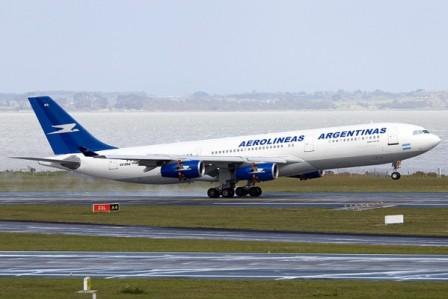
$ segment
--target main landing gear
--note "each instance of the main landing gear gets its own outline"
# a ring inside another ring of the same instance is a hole
[[[261,188],[257,186],[245,186],[243,187],[238,187],[235,189],[230,187],[218,188],[212,188],[208,189],[207,193],[208,197],[213,198],[218,198],[221,196],[224,198],[233,198],[235,194],[239,198],[249,195],[251,197],[257,197],[261,196],[262,192]]]
[[[261,196],[262,192],[262,190],[260,187],[256,186],[243,186],[245,187],[240,187],[236,188],[235,192],[238,198],[239,197],[244,197],[248,195],[252,197],[257,197]]]
[[[392,181],[393,180],[399,180],[401,177],[400,171],[399,173],[398,170],[399,169],[401,165],[401,161],[396,161],[392,163],[392,165],[394,169],[394,170],[391,174]]]
[[[240,198],[247,196],[253,197],[257,197],[261,196],[262,192],[261,188],[255,185],[259,180],[254,176],[252,179],[248,180],[246,185],[241,187],[236,187],[236,179],[235,181],[233,170],[228,168],[222,168],[218,169],[219,173],[219,178],[220,186],[208,189],[207,194],[209,198],[217,198],[221,197],[226,198],[233,198],[235,195]]]

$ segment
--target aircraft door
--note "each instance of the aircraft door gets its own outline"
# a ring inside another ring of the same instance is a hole
[[[118,160],[109,159],[108,165],[108,169],[111,170],[118,170],[118,166],[119,162]]]
[[[315,151],[315,147],[314,140],[308,140],[310,141],[306,141],[304,145],[304,152],[313,152]]]
[[[395,145],[399,144],[399,140],[398,135],[396,128],[393,128],[389,131],[388,136],[388,145]]]

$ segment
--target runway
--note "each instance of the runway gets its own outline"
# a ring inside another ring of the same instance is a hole
[[[81,277],[86,276],[110,278],[160,278],[165,277],[219,279],[365,279],[388,280],[448,280],[448,255],[371,255],[349,254],[263,254],[241,253],[181,253],[177,252],[145,253],[53,252],[0,252],[0,276],[12,276]],[[218,206],[282,208],[289,207],[309,207],[344,208],[348,205],[382,202],[383,206],[422,207],[448,207],[448,193],[281,193],[267,194],[258,199],[207,199],[195,194],[113,193],[67,193],[23,192],[15,193],[5,192],[0,194],[0,204],[66,204],[70,205],[89,204],[96,202],[118,202],[124,205]],[[169,239],[218,240],[281,242],[320,243],[374,245],[425,246],[448,246],[448,238],[439,237],[387,236],[380,235],[279,232],[240,230],[172,228],[156,227],[34,222],[0,221],[0,231],[7,232],[93,236],[126,237]]]
[[[221,279],[275,279],[279,280],[298,279],[364,279],[387,280],[448,280],[448,255],[370,255],[348,254],[268,254],[236,253],[112,253],[86,252],[0,252],[0,276],[16,276],[81,277],[86,276],[110,278],[159,278],[163,277]]]
[[[7,232],[77,235],[91,236],[128,237],[149,238],[156,239],[182,239],[205,240],[223,240],[246,241],[281,242],[318,243],[347,244],[372,245],[427,246],[448,246],[448,238],[440,237],[389,236],[381,235],[353,234],[302,233],[295,232],[240,230],[208,229],[195,228],[172,228],[141,226],[129,226],[107,225],[34,222],[0,221],[0,232]]]
[[[117,193],[101,192],[74,193],[70,192],[0,192],[0,204],[90,204],[94,202],[116,202],[126,205],[171,205],[194,206],[221,206],[246,207],[261,207],[276,208],[301,207],[344,208],[351,205],[372,204],[378,207],[448,207],[448,192],[441,192],[410,193],[406,192],[373,192],[359,193],[355,192],[327,193],[265,193],[261,198],[227,199],[208,199],[201,193],[190,192],[185,193],[175,192],[123,192]]]

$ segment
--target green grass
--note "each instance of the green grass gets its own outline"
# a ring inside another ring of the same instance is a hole
[[[98,298],[119,299],[136,298],[167,298],[174,299],[179,298],[184,299],[197,298],[201,299],[262,298],[282,299],[299,298],[357,298],[361,299],[380,298],[392,298],[396,299],[407,298],[429,298],[433,299],[446,298],[448,291],[448,284],[443,282],[416,282],[360,281],[312,280],[268,281],[261,280],[245,281],[219,280],[156,279],[152,280],[140,279],[116,279],[110,280],[93,278],[93,288],[98,290]],[[57,279],[43,278],[0,278],[0,298],[10,299],[59,298],[72,299],[91,298],[91,295],[84,295],[75,293],[82,288],[82,278]],[[127,290],[137,290],[137,292],[131,292]]]
[[[448,176],[438,177],[432,175],[416,174],[408,176],[403,176],[401,180],[397,181],[393,181],[389,177],[383,176],[357,175],[342,174],[340,175],[328,175],[318,179],[303,181],[297,179],[287,178],[281,178],[275,181],[267,182],[261,184],[265,192],[283,191],[288,192],[398,192],[448,192]],[[167,190],[162,186],[146,185],[118,182],[92,178],[67,172],[52,172],[36,173],[4,172],[0,174],[0,191],[80,191],[152,191]],[[204,189],[204,195],[206,189],[214,184],[205,183],[177,185],[178,190],[187,191],[193,188],[199,188]]]
[[[0,210],[0,220],[23,220],[94,223],[126,225],[143,225],[169,227],[210,228],[247,229],[278,231],[287,231],[349,233],[405,234],[448,236],[448,208],[389,208],[360,211],[337,210],[320,208],[257,208],[194,206],[131,206],[122,205],[120,212],[108,214],[92,214],[89,205],[4,205]],[[405,214],[405,224],[399,225],[384,225],[384,216],[391,214]]]
[[[385,253],[392,254],[448,254],[448,247],[409,246],[356,245],[348,244],[291,243],[285,242],[234,241],[216,240],[191,240],[134,238],[116,237],[79,236],[65,235],[54,235],[19,233],[0,233],[0,251],[113,251],[136,252],[222,252],[283,253],[342,253],[377,254]]]
[[[4,205],[0,210],[0,219],[50,221],[189,227],[235,228],[299,231],[376,233],[397,234],[448,235],[448,209],[431,209],[393,208],[356,212],[311,208],[289,209],[211,207],[157,206],[122,206],[122,211],[116,214],[91,214],[89,206],[15,205]],[[304,280],[282,281],[255,281],[160,279],[93,279],[93,288],[99,290],[98,298],[226,298],[399,298],[447,298],[448,284],[443,282],[393,282],[371,281]],[[447,254],[448,249],[443,247],[429,247],[329,244],[200,240],[180,240],[53,235],[12,233],[0,233],[0,250],[140,251],[231,252],[314,253],[390,253]],[[264,191],[315,192],[448,192],[448,177],[437,178],[432,176],[406,176],[397,182],[384,177],[362,176],[358,175],[346,176],[325,176],[319,180],[299,181],[292,179],[283,179],[263,184]],[[121,183],[78,176],[68,173],[32,174],[0,174],[0,191],[158,191],[160,187]],[[58,279],[42,278],[0,278],[0,298],[14,299],[19,298],[89,298],[91,295],[80,295],[75,292],[83,287],[81,278]],[[383,226],[384,214],[405,214],[405,225]],[[188,190],[193,186],[206,189],[210,184],[184,185],[180,190]]]

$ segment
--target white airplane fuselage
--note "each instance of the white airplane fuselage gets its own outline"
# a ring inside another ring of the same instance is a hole
[[[426,152],[436,146],[440,141],[439,137],[416,125],[398,123],[371,123],[365,124],[264,134],[154,145],[103,150],[96,152],[105,158],[88,157],[80,153],[56,156],[62,159],[76,157],[80,162],[80,166],[73,171],[92,176],[120,181],[149,184],[169,184],[182,182],[203,181],[216,181],[220,180],[218,176],[205,175],[200,177],[181,181],[177,178],[162,177],[160,166],[152,167],[145,166],[133,160],[107,158],[111,156],[169,154],[173,155],[227,157],[283,157],[287,162],[278,164],[279,176],[285,176],[292,177],[329,169],[391,163],[411,158]],[[48,162],[40,162],[44,165],[58,167],[55,163]]]

